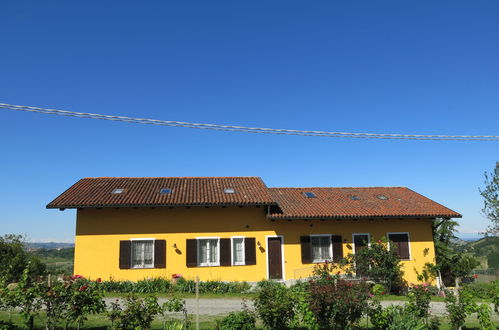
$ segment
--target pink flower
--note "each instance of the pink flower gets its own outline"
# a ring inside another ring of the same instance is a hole
[[[473,276],[474,279],[477,279],[478,277],[477,273],[476,275],[475,273]]]
[[[373,296],[374,298],[374,294],[370,293],[367,295],[372,298]]]
[[[381,291],[381,295],[385,295],[385,294],[384,290],[382,293]]]
[[[102,282],[101,278],[97,278],[96,282],[101,283]]]
[[[80,286],[79,291],[85,291],[88,287],[89,286],[85,285],[81,287]]]
[[[378,240],[378,243],[381,244],[381,240]]]

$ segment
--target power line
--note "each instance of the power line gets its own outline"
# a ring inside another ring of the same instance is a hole
[[[435,140],[458,141],[499,141],[499,136],[489,135],[433,135],[411,134],[391,134],[369,133],[336,132],[309,130],[299,130],[251,127],[231,125],[223,125],[175,121],[160,120],[120,116],[115,116],[56,109],[50,109],[27,106],[23,106],[0,103],[0,108],[9,110],[33,112],[37,113],[95,119],[143,124],[202,129],[222,131],[286,135],[313,136],[353,138],[386,139],[419,140]]]

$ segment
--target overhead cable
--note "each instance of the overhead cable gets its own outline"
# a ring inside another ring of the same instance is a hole
[[[98,114],[56,109],[51,109],[28,106],[24,106],[0,103],[0,108],[9,110],[33,112],[37,113],[95,119],[143,124],[202,129],[236,132],[241,132],[269,134],[309,136],[338,137],[349,138],[388,139],[417,140],[435,140],[458,141],[499,141],[499,136],[493,135],[435,135],[413,134],[360,133],[344,132],[319,131],[315,130],[299,130],[268,128],[239,126],[235,125],[225,125],[189,122],[162,120]]]

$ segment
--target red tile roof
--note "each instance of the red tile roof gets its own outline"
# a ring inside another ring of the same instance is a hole
[[[59,196],[55,200],[48,204],[46,208],[74,208],[97,207],[129,207],[152,206],[185,206],[208,205],[266,205],[275,204],[269,193],[268,189],[260,178],[256,177],[172,177],[138,178],[100,177],[102,178],[85,178],[80,180]],[[172,194],[160,194],[162,188],[172,189]],[[233,194],[224,193],[225,188],[235,189]],[[115,189],[123,189],[123,193],[117,194],[111,193]]]
[[[273,212],[268,217],[272,219],[299,219],[322,218],[367,218],[378,217],[441,217],[450,218],[461,217],[461,215],[405,187],[371,187],[367,188],[269,188],[271,194],[282,212]],[[305,197],[304,192],[311,192],[315,194],[315,198]]]

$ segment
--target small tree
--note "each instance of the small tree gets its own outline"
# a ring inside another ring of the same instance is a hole
[[[496,162],[495,168],[493,172],[489,174],[485,171],[485,187],[483,190],[479,189],[480,193],[484,199],[484,206],[482,210],[483,214],[491,221],[491,225],[487,228],[485,233],[494,236],[499,236],[499,162]]]
[[[393,289],[398,289],[404,286],[403,273],[401,269],[401,262],[398,254],[397,254],[395,244],[388,244],[387,240],[385,238],[371,243],[369,247],[364,248],[358,251],[354,254],[350,254],[345,258],[345,262],[351,265],[350,272],[354,272],[358,275],[364,276],[378,283],[382,283],[390,293]]]
[[[23,237],[20,235],[9,234],[9,235],[0,236],[0,277],[4,277],[7,283],[15,282],[19,281],[26,267],[29,265],[30,268],[28,272],[31,276],[42,275],[45,271],[46,268],[39,258],[28,253],[26,250]]]

